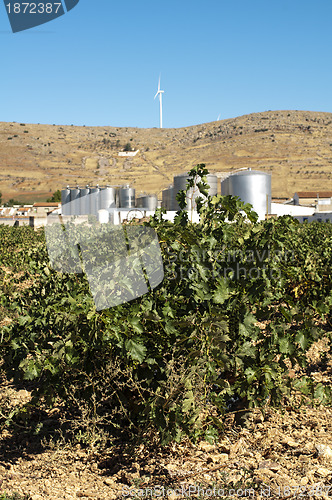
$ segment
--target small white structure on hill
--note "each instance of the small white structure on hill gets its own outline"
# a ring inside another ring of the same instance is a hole
[[[118,156],[121,157],[134,157],[138,154],[139,150],[135,150],[137,151],[124,151],[118,152]]]

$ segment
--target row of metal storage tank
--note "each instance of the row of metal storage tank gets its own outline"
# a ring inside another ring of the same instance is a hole
[[[138,208],[154,212],[158,205],[157,195],[150,195],[135,197],[135,189],[128,187],[114,187],[110,186],[102,187],[78,187],[72,188],[68,186],[61,191],[62,211],[63,215],[86,215],[90,214],[98,216],[98,209],[129,209]],[[231,173],[224,174],[220,184],[220,194],[238,196],[244,203],[250,203],[258,214],[260,218],[264,218],[265,214],[271,213],[271,174],[249,169]],[[177,193],[186,189],[189,178],[188,173],[174,176],[174,184],[162,192],[162,205],[166,210],[173,211],[179,210],[179,205],[176,199]],[[197,185],[201,178],[197,178],[195,186],[190,188],[186,194],[186,209],[190,211],[196,209],[196,198],[201,195]],[[207,174],[207,181],[209,188],[208,192],[210,196],[218,195],[218,176],[214,174]]]
[[[248,169],[236,172],[224,174],[221,180],[220,194],[227,195],[238,196],[244,203],[250,203],[258,214],[260,218],[264,218],[266,213],[271,213],[271,175],[263,172]],[[162,192],[162,205],[168,210],[178,210],[179,206],[176,197],[178,192],[186,189],[187,182],[189,178],[187,174],[182,174],[174,177],[174,184]],[[198,187],[193,187],[188,190],[186,197],[186,210],[196,210],[196,205],[195,200],[200,194]],[[210,196],[218,195],[218,176],[213,174],[207,174],[207,184],[210,186],[208,192]],[[197,185],[200,179],[197,179]]]
[[[135,194],[135,189],[128,187],[119,188],[110,186],[102,187],[91,187],[87,186],[83,188],[78,187],[72,188],[68,186],[61,191],[62,215],[93,215],[98,216],[98,210],[105,209],[131,209],[138,207],[153,211],[157,208],[157,197],[154,195],[142,196],[136,199]]]

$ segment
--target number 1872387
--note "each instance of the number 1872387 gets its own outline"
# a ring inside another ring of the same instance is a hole
[[[19,3],[17,2],[13,4],[8,3],[6,6],[8,14],[45,14],[43,13],[50,14],[57,14],[59,10],[62,6],[62,3],[47,3],[41,2],[37,3],[25,2]]]

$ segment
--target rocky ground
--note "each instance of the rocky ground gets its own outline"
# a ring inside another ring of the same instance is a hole
[[[53,441],[52,433],[42,439],[37,432],[44,422],[56,429],[59,407],[45,413],[33,433],[27,431],[24,422],[10,427],[5,423],[11,413],[7,410],[22,405],[31,399],[27,389],[18,389],[4,379],[1,390],[1,413],[2,429],[0,439],[0,493],[6,493],[9,499],[55,500],[76,498],[108,500],[149,496],[177,498],[203,498],[207,497],[224,498],[328,498],[332,496],[332,408],[307,403],[301,406],[296,395],[279,409],[254,410],[243,419],[243,425],[238,427],[235,413],[228,414],[225,420],[225,431],[219,442],[213,445],[207,442],[174,444],[163,448],[152,442],[135,446],[124,443],[117,443],[110,447],[97,446],[93,439],[85,447],[62,440]],[[321,354],[328,349],[328,340],[321,340],[307,352],[310,363],[307,374],[316,380],[330,385],[332,378],[332,360],[329,354],[322,359]],[[298,377],[301,373],[295,369],[293,376]]]

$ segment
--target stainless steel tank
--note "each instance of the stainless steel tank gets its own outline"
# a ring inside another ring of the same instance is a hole
[[[99,199],[100,197],[100,204],[99,209],[103,209],[116,208],[116,188],[108,186],[104,187],[106,188],[102,188],[101,187]]]
[[[229,177],[227,177],[221,180],[221,195],[226,196],[230,194],[229,191]]]
[[[175,187],[171,186],[162,191],[162,207],[169,211],[173,210],[174,201],[173,203],[174,188]]]
[[[244,203],[249,203],[253,206],[253,210],[258,213],[260,219],[264,219],[266,214],[267,213],[271,213],[271,174],[267,174],[263,172],[247,169],[249,170],[234,173],[228,177],[228,194],[239,197]]]
[[[162,192],[162,207],[166,209],[167,210],[169,210],[169,189],[164,189]]]
[[[176,176],[175,175],[173,180],[174,184],[174,197],[172,205],[172,209],[175,210],[179,210],[180,208],[178,203],[176,199],[177,194],[182,190],[186,190],[187,182],[189,178],[188,174],[186,172],[185,174],[181,174]],[[190,199],[192,195],[192,192],[188,192],[187,195],[187,207],[185,208],[189,209],[188,207],[190,203],[189,202]]]
[[[209,185],[209,189],[208,192],[210,196],[216,196],[218,193],[218,178],[216,175],[212,174],[209,174],[205,177],[207,177],[207,184]]]
[[[75,188],[71,188],[70,191],[70,215],[80,215],[80,198],[79,200],[80,194],[80,189],[78,186]]]
[[[89,214],[89,198],[88,200],[90,190],[88,186],[84,187],[86,188],[81,188],[80,191],[80,215],[85,215]]]
[[[173,210],[179,210],[179,205],[176,199],[176,195],[182,190],[186,190],[188,179],[189,181],[189,175],[187,173],[174,176],[174,181]],[[196,206],[195,199],[200,196],[204,198],[204,196],[200,194],[199,187],[195,187],[189,189],[186,196],[186,210],[196,210]],[[208,192],[211,197],[217,195],[218,189],[218,179],[216,175],[212,174],[209,174],[206,176],[207,180],[207,184],[210,186]],[[196,182],[197,184],[200,180],[199,176],[197,176]]]
[[[70,210],[70,200],[71,192],[69,186],[67,186],[67,188],[62,189],[61,194],[61,201],[62,211],[62,215],[71,215]]]
[[[95,187],[90,188],[89,198],[88,203],[89,201],[89,214],[95,215],[97,218],[98,214],[98,211],[100,207],[100,190],[99,186]]]
[[[156,195],[145,195],[137,198],[136,203],[137,208],[143,208],[149,211],[155,211],[157,207],[158,203],[158,200]]]
[[[169,210],[172,211],[174,210],[175,199],[175,195],[174,186],[170,186],[168,190],[169,192]]]
[[[145,197],[146,196],[140,196],[136,198],[136,207],[138,208],[142,208],[143,206],[143,201]]]
[[[127,187],[128,188],[120,188],[119,191],[119,198],[120,208],[135,208],[135,190],[136,189]]]

